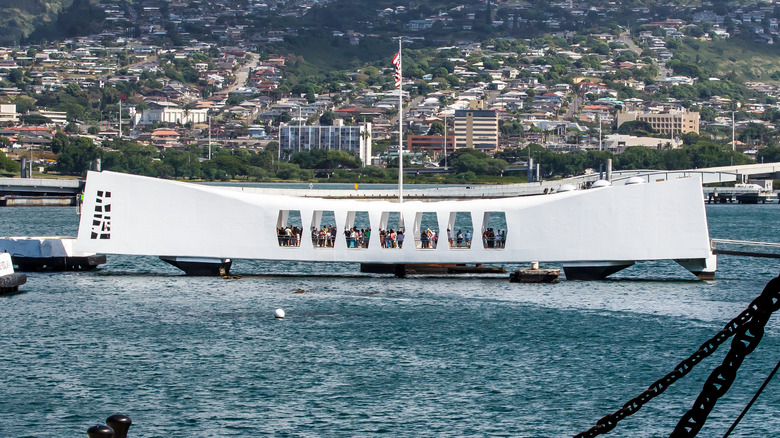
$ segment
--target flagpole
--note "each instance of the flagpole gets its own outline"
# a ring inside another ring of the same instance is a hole
[[[399,203],[403,203],[403,103],[402,80],[402,37],[399,36],[398,65],[398,71],[400,78],[398,86],[399,94],[399,152],[398,156],[399,160],[399,177],[398,181],[399,187]]]

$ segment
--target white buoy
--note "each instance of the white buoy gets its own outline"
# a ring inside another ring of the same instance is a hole
[[[285,317],[285,313],[283,309],[279,308],[277,308],[274,312],[274,317],[278,319],[282,319]]]

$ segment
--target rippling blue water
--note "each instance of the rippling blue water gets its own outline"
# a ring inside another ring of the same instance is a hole
[[[134,437],[247,436],[276,434],[284,436],[569,436],[588,428],[668,372],[743,309],[779,271],[779,261],[721,256],[716,282],[700,282],[675,263],[641,263],[606,281],[531,285],[511,284],[505,278],[392,278],[356,274],[356,265],[320,265],[237,261],[232,271],[242,279],[189,278],[153,257],[109,256],[109,262],[97,271],[85,273],[31,273],[22,293],[0,297],[0,437],[37,436],[84,436],[87,428],[120,411],[135,421],[129,435]],[[607,436],[667,436],[698,394],[705,378],[727,351],[729,344]],[[700,436],[722,436],[780,357],[780,325],[774,317],[759,348],[746,360],[731,391],[719,401]],[[711,237],[779,242],[778,205],[708,205]],[[75,235],[77,219],[73,208],[7,208],[0,210],[0,235]],[[732,436],[780,436],[780,379],[773,381]],[[284,308],[288,318],[276,321],[271,315],[276,307]]]

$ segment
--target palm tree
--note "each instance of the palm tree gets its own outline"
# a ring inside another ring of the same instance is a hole
[[[367,129],[365,129],[361,131],[360,135],[364,142],[366,142],[371,138],[371,134],[369,130]]]

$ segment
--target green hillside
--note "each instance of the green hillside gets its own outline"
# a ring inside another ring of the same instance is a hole
[[[73,0],[3,0],[0,4],[0,44],[13,44],[28,36],[34,29],[38,25],[45,23],[50,23],[56,19],[58,14],[72,4]]]
[[[78,35],[84,35],[101,31],[104,22],[105,14],[103,10],[93,5],[90,0],[1,0],[0,5],[0,45],[11,45],[28,42],[33,43],[56,40]]]
[[[698,67],[701,76],[705,77],[710,76],[721,78],[728,77],[734,80],[748,81],[753,80],[780,80],[780,46],[754,43],[752,35],[743,34],[726,40],[718,39],[711,41],[703,41],[691,39],[687,39],[680,43],[675,50],[676,54],[675,58],[681,61]]]

